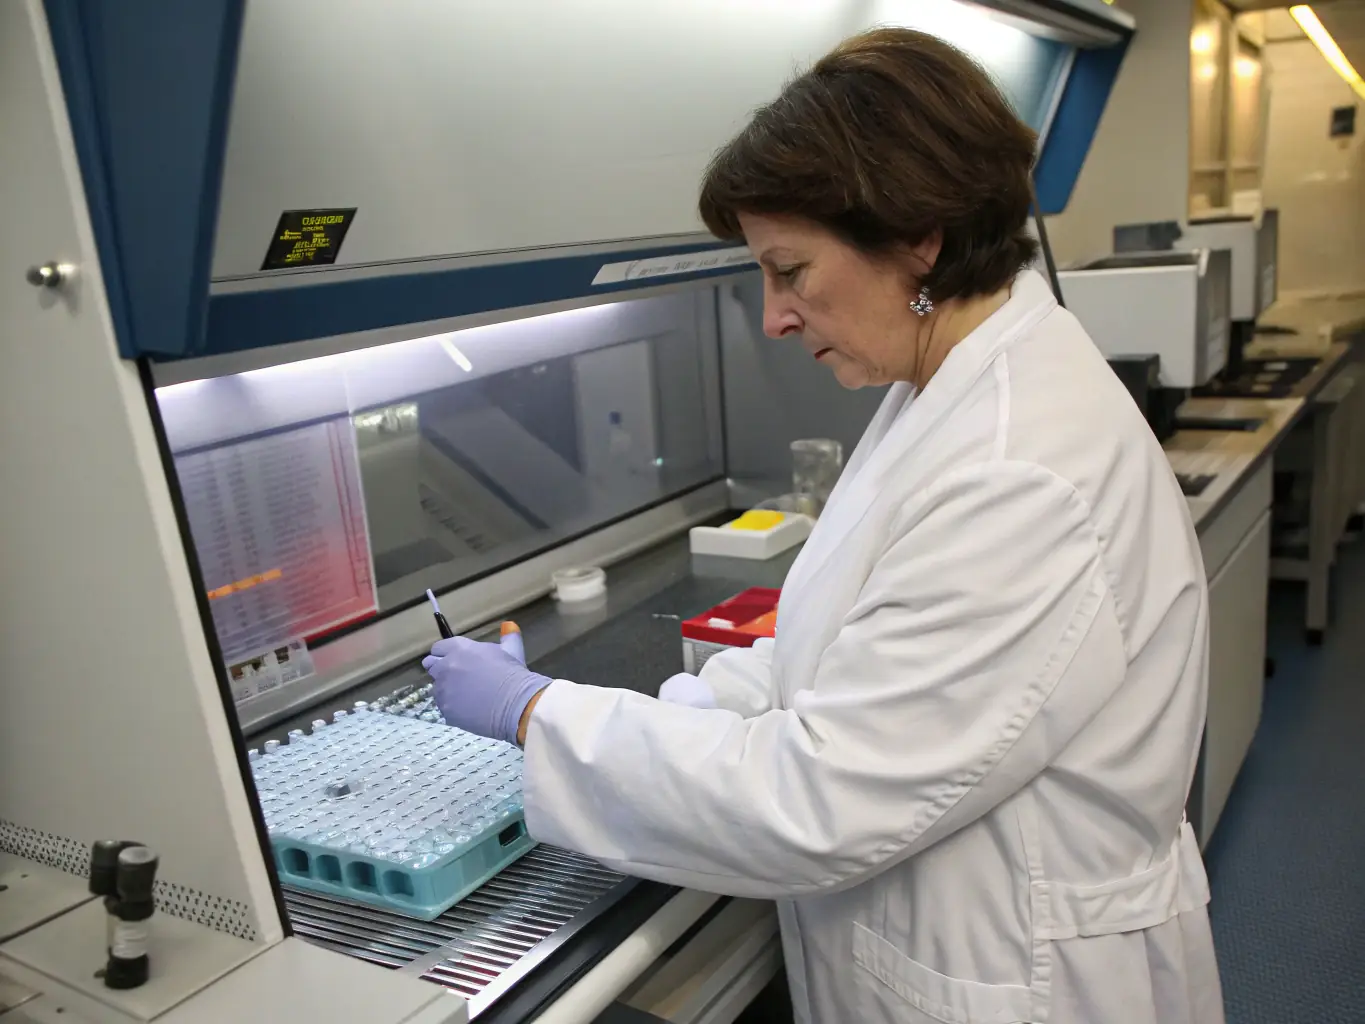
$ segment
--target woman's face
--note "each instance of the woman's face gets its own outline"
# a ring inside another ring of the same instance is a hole
[[[738,216],[748,246],[761,265],[764,277],[764,333],[773,338],[792,337],[814,358],[829,368],[843,387],[852,389],[912,379],[919,357],[919,338],[927,323],[910,309],[909,284],[931,268],[940,244],[937,237],[900,256],[873,260],[815,223],[799,217],[745,214]]]

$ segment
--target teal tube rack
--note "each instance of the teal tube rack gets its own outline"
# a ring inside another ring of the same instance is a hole
[[[251,752],[251,765],[277,869],[286,884],[388,909],[424,920],[432,920],[535,846],[526,831],[521,798],[522,752],[514,745],[482,738],[444,724],[363,708],[352,713],[338,712],[332,723],[315,722],[311,735],[295,730],[286,744],[267,744],[264,753]]]

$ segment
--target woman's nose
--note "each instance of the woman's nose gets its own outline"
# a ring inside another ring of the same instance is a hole
[[[765,289],[764,303],[763,330],[768,337],[776,339],[791,334],[800,332],[803,326],[801,318],[789,303],[783,301],[780,297],[774,296],[770,290]]]

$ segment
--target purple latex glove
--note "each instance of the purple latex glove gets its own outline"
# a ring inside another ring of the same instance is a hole
[[[435,700],[446,723],[483,736],[515,743],[522,714],[534,695],[551,684],[552,680],[525,667],[520,634],[503,636],[503,643],[485,643],[459,637],[438,640],[422,664],[433,680]]]

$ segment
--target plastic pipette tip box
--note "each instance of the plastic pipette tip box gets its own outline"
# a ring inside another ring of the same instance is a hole
[[[417,717],[406,717],[411,707],[399,711],[367,708],[342,718],[253,759],[252,766],[278,872],[286,884],[380,907],[431,921],[533,847],[525,826],[521,799],[522,753],[517,747]]]

